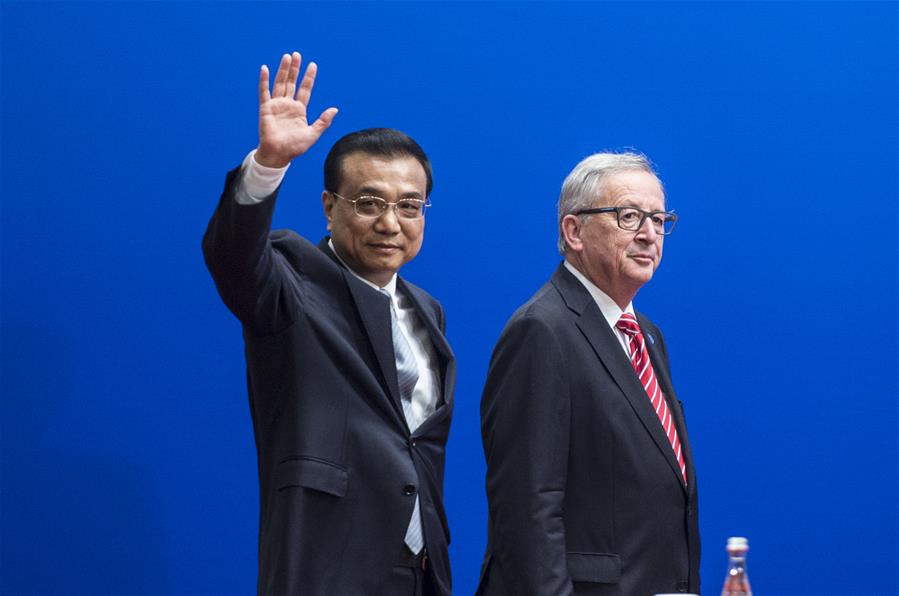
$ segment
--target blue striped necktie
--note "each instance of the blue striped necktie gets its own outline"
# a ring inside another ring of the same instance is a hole
[[[394,302],[388,291],[382,288],[381,291],[390,299],[390,305],[392,336],[396,361],[397,377],[403,411],[410,431],[414,431],[418,426],[412,408],[412,395],[413,389],[419,378],[418,366],[408,341],[399,325]],[[418,554],[423,546],[423,539],[421,527],[419,498],[416,496],[413,513],[404,539],[406,544],[413,553]]]

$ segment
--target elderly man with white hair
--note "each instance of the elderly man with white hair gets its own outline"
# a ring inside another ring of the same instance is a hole
[[[672,386],[665,343],[658,328],[634,308],[633,301],[640,288],[651,279],[660,262],[665,237],[671,233],[678,217],[666,209],[663,187],[645,156],[632,153],[597,153],[580,162],[565,180],[558,205],[559,247],[564,259],[549,281],[511,316],[494,350],[481,403],[482,437],[486,457],[489,512],[488,542],[478,595],[551,595],[584,594],[649,595],[665,592],[699,592],[699,542],[696,479],[682,407]]]

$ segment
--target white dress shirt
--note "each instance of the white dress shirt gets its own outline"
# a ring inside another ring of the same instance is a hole
[[[254,158],[257,149],[253,149],[244,159],[242,165],[242,174],[236,195],[237,202],[243,204],[251,204],[258,203],[277,189],[284,177],[289,165],[279,168],[274,168],[261,165]]]
[[[623,331],[619,330],[616,326],[623,313],[628,313],[635,316],[632,301],[622,310],[617,303],[595,285],[589,279],[566,260],[563,264],[586,288],[596,303],[603,315],[606,321],[618,339],[625,353],[630,357],[629,346],[629,338]]]

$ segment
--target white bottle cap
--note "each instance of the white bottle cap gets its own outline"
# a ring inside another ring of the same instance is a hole
[[[727,549],[748,550],[748,539],[744,537],[729,537],[727,543]]]

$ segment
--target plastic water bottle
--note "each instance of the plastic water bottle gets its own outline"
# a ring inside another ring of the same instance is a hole
[[[743,537],[729,537],[727,544],[727,550],[729,557],[729,565],[727,574],[721,594],[721,596],[752,596],[752,593],[746,569],[746,554],[749,548],[747,539]]]

